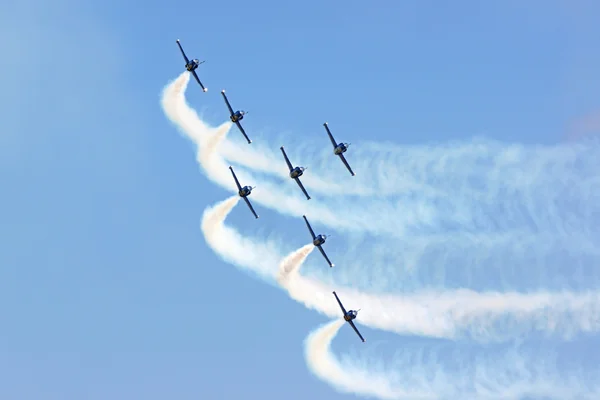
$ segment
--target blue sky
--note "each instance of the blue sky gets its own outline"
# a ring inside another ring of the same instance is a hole
[[[0,18],[3,87],[0,141],[0,176],[4,185],[0,203],[0,309],[1,397],[7,399],[102,399],[289,398],[346,398],[307,372],[301,345],[308,332],[326,319],[284,296],[281,291],[224,263],[205,245],[199,222],[204,208],[230,195],[199,172],[192,144],[174,129],[160,109],[159,96],[164,85],[184,70],[174,39],[180,38],[188,56],[208,60],[199,70],[208,94],[189,86],[188,101],[214,126],[226,121],[226,111],[218,92],[225,88],[234,107],[251,110],[244,127],[263,140],[284,133],[301,135],[307,142],[322,143],[322,122],[328,121],[335,135],[351,142],[366,140],[406,144],[444,143],[482,136],[509,143],[553,145],[600,131],[599,116],[598,4],[592,1],[510,2],[483,5],[473,0],[450,6],[431,1],[407,6],[388,1],[368,5],[364,2],[283,4],[265,1],[212,3],[106,2],[97,4],[62,0],[51,4],[30,0],[3,6]],[[230,224],[267,235],[277,232],[298,247],[306,243],[305,227],[288,224],[273,211],[260,207],[260,223],[248,218],[248,211],[239,206],[231,213]],[[406,339],[365,328],[377,346],[400,347]],[[335,346],[354,349],[360,342],[343,330]],[[343,245],[336,241],[333,252],[343,253]]]

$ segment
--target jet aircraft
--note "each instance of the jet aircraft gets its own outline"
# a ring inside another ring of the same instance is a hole
[[[251,192],[255,187],[246,186],[242,187],[239,182],[233,169],[232,166],[229,166],[229,170],[230,169],[238,189],[238,192],[239,196],[243,198],[248,206],[255,217],[257,220],[259,217],[255,211],[248,198],[247,198],[251,193]]]
[[[306,196],[307,200],[311,199],[300,180],[299,177],[303,175],[304,171],[308,168],[299,166],[293,167],[291,163],[286,154],[283,146],[280,147],[290,172],[289,173],[290,178],[294,179],[301,189]]]
[[[323,124],[326,130],[332,144],[334,148],[334,154],[339,156],[342,161],[353,177],[356,174],[352,170],[348,163],[343,154],[348,150],[350,143],[337,143],[334,138],[329,129],[327,121]]]
[[[330,267],[333,267],[334,265],[329,259],[321,245],[324,244],[328,236],[323,234],[315,235],[315,234],[312,228],[305,215],[303,215],[303,217],[305,221],[309,231],[312,236],[313,241],[313,245],[317,247],[320,251],[323,256],[326,260]]]
[[[190,72],[194,77],[197,81],[205,93],[208,89],[204,87],[204,86],[200,80],[195,70],[197,69],[199,65],[205,62],[205,61],[200,62],[198,59],[194,59],[190,61],[186,55],[180,43],[180,39],[177,39],[177,43],[182,54],[186,62],[185,66],[186,70]]]
[[[361,309],[357,310],[352,310],[346,311],[346,310],[342,304],[335,291],[333,291],[333,293],[344,315],[343,317],[346,322],[348,322],[363,342],[365,342],[365,340],[360,333],[353,322],[354,319],[356,319],[358,311]]]
[[[244,115],[248,113],[247,111],[239,110],[234,112],[225,94],[225,90],[221,91],[226,104],[230,112],[230,120],[237,125],[237,126],[246,139],[249,145],[252,142],[248,137],[244,130],[239,121],[241,121],[244,117]]]

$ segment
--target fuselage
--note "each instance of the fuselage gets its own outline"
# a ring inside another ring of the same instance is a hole
[[[357,311],[353,310],[349,310],[344,316],[344,320],[346,321],[350,321],[356,318],[357,316]]]
[[[303,175],[304,167],[295,167],[289,174],[292,179],[297,178]]]
[[[345,143],[340,143],[335,147],[334,152],[334,154],[338,155],[343,153],[347,151],[349,144]]]
[[[240,197],[246,197],[251,194],[252,189],[253,188],[249,186],[245,186],[238,192]]]
[[[185,65],[187,71],[191,71],[190,72],[198,68],[199,64],[199,60],[195,59],[193,59],[189,63]]]
[[[230,117],[231,121],[235,123],[243,119],[245,112],[243,111],[237,111],[232,115]]]
[[[318,234],[314,240],[313,239],[313,244],[316,246],[324,244],[326,240],[326,236],[322,234]]]

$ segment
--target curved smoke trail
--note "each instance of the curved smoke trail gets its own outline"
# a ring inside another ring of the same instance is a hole
[[[376,237],[378,245],[349,251],[336,278],[349,282],[369,282],[368,288],[343,289],[344,301],[364,308],[360,323],[395,332],[454,338],[464,334],[482,340],[499,340],[536,329],[568,337],[579,332],[598,331],[598,287],[600,276],[595,268],[599,253],[599,204],[590,200],[600,195],[598,141],[582,145],[529,148],[481,140],[466,144],[402,147],[362,143],[349,161],[360,174],[349,185],[340,183],[340,174],[325,157],[326,151],[316,153],[296,143],[284,143],[292,161],[318,171],[302,178],[308,190],[319,194],[319,199],[307,203],[287,176],[287,171],[277,152],[260,146],[243,147],[225,139],[231,123],[212,128],[202,122],[186,102],[183,93],[190,77],[185,73],[165,89],[161,103],[169,119],[198,145],[198,160],[210,180],[234,191],[225,160],[238,164],[236,171],[244,183],[262,182],[253,200],[285,214],[296,216],[307,214],[319,223],[347,233],[353,244]],[[268,279],[278,281],[293,298],[324,314],[339,318],[338,304],[328,301],[330,288],[318,279],[302,276],[298,270],[310,251],[310,244],[295,252],[278,271],[281,244],[248,239],[223,224],[224,218],[240,198],[230,199],[205,212],[202,227],[209,245],[226,260]],[[532,393],[531,386],[548,388],[540,394],[562,393],[562,399],[576,393],[580,399],[590,392],[572,385],[561,392],[550,378],[545,386],[534,380],[520,380],[520,389],[505,390],[501,396],[478,389],[477,398],[507,398],[505,393]],[[379,388],[394,388],[394,394],[407,393],[429,396],[433,392],[421,389],[404,393],[405,385],[391,386],[386,377],[371,374]],[[550,286],[547,261],[570,266],[551,270],[556,277],[556,293],[539,289]],[[483,291],[494,283],[513,288],[519,283],[530,293]],[[355,383],[350,391],[387,398],[385,393]],[[381,294],[382,286],[389,290],[402,286],[406,295]],[[499,375],[507,382],[517,382],[514,370]],[[402,261],[398,270],[383,267],[389,259]],[[386,276],[387,284],[374,284],[370,274]],[[466,280],[469,286],[481,285],[479,291],[460,289]],[[564,289],[589,289],[577,295]],[[489,283],[475,283],[484,275],[489,276]],[[339,386],[331,374],[322,378]],[[364,262],[377,267],[360,270]],[[365,377],[365,367],[355,369]],[[427,284],[435,273],[435,285]],[[340,216],[339,209],[347,210],[348,214]],[[448,393],[448,387],[434,391]],[[352,371],[344,364],[343,371]]]
[[[590,377],[583,379],[577,374],[582,371],[559,371],[556,367],[557,361],[551,357],[540,355],[525,358],[514,348],[490,359],[483,358],[471,359],[455,355],[453,359],[454,368],[445,365],[435,353],[426,355],[409,350],[402,350],[391,368],[378,363],[374,364],[359,354],[348,355],[343,362],[337,359],[331,349],[331,343],[345,322],[338,320],[323,325],[311,332],[305,340],[305,360],[310,371],[340,392],[357,394],[386,400],[447,399],[476,399],[521,400],[525,398],[540,398],[556,400],[573,399],[597,399],[600,393],[596,378]]]
[[[331,343],[344,323],[344,321],[335,320],[314,331],[305,339],[305,356],[306,362],[311,372],[321,379],[327,382],[342,392],[364,395],[386,400],[405,399],[415,400],[420,399],[437,399],[436,395],[430,392],[425,394],[412,392],[406,392],[402,389],[396,388],[390,384],[390,380],[377,374],[369,374],[366,369],[351,369],[346,366],[342,366],[330,350]]]
[[[359,323],[374,328],[402,334],[414,334],[442,338],[468,337],[480,341],[500,341],[537,330],[568,338],[580,332],[598,332],[600,328],[600,294],[596,292],[582,293],[554,293],[541,291],[529,294],[492,292],[482,293],[464,289],[458,290],[424,291],[402,295],[362,292],[348,287],[334,286],[300,274],[300,268],[314,247],[310,243],[284,257],[277,243],[240,235],[234,228],[225,225],[224,220],[231,210],[237,203],[237,199],[233,197],[205,210],[202,221],[202,229],[209,246],[225,260],[244,269],[250,269],[271,283],[275,280],[287,291],[291,298],[329,317],[339,317],[340,310],[331,293],[335,288],[344,302],[363,309]]]
[[[596,262],[600,254],[600,203],[589,200],[600,194],[598,145],[579,145],[530,149],[487,142],[403,148],[386,146],[384,161],[373,161],[381,158],[376,144],[362,143],[363,156],[356,156],[354,162],[366,161],[364,178],[343,186],[338,194],[339,173],[318,170],[323,177],[305,175],[308,191],[327,186],[336,196],[306,201],[288,177],[283,159],[275,157],[276,152],[257,145],[238,145],[225,137],[232,123],[213,128],[203,122],[186,102],[184,92],[190,75],[185,73],[165,88],[162,99],[163,108],[171,121],[198,146],[198,160],[209,179],[228,190],[235,191],[225,157],[241,164],[236,169],[241,181],[259,185],[253,193],[254,201],[285,214],[299,217],[306,213],[316,225],[325,225],[348,233],[348,249],[336,263],[345,266],[343,272],[335,277],[343,282],[369,282],[371,290],[421,290],[425,285],[431,289],[468,286],[481,291],[502,287],[520,291],[539,290],[597,289],[600,283]],[[379,179],[403,189],[397,194],[384,198],[377,192],[363,189]],[[405,190],[407,182],[420,182],[418,186]],[[394,181],[396,176],[402,177],[404,184]],[[375,168],[370,162],[386,163]],[[319,162],[308,153],[310,162]],[[300,159],[290,150],[292,159]],[[374,266],[367,269],[363,267],[366,263]],[[359,246],[368,240],[370,246]]]
[[[204,211],[201,224],[201,228],[207,243],[223,260],[242,268],[247,271],[255,273],[260,277],[267,278],[271,277],[277,270],[280,258],[273,243],[268,242],[254,241],[243,236],[234,229],[225,225],[224,220],[234,207],[238,204],[240,198],[237,194],[211,207],[207,207]]]
[[[168,118],[190,139],[198,146],[198,154],[197,159],[209,179],[228,190],[233,190],[232,179],[224,158],[215,149],[222,144],[224,137],[231,127],[231,123],[225,123],[217,128],[213,128],[201,121],[195,111],[191,109],[185,100],[184,92],[189,80],[189,74],[185,73],[165,88],[162,99],[162,106]],[[308,210],[306,202],[299,197],[291,195],[293,187],[289,185],[284,190],[280,185],[269,182],[264,182],[253,193],[253,200],[284,213],[292,215],[301,215]],[[313,201],[310,206],[313,213],[318,209],[318,214],[322,219],[331,221],[335,224],[336,216],[317,201]],[[236,172],[242,182],[256,182],[259,180],[240,167]],[[244,149],[245,156],[250,158],[255,157],[254,149]],[[351,221],[343,223],[346,228],[352,229]],[[361,223],[366,224],[366,219]],[[206,144],[210,144],[208,149]]]

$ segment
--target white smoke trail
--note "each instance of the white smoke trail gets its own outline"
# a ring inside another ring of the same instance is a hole
[[[198,145],[198,160],[210,179],[224,187],[234,189],[225,159],[249,168],[254,174],[242,168],[237,169],[242,181],[254,184],[256,173],[261,173],[261,188],[254,200],[288,215],[308,214],[319,223],[355,234],[391,235],[415,248],[410,255],[409,270],[423,269],[428,263],[444,273],[457,257],[465,265],[490,264],[483,256],[495,250],[500,256],[498,264],[523,264],[525,254],[533,254],[533,269],[539,272],[545,257],[554,258],[558,252],[583,253],[582,263],[597,259],[598,203],[591,200],[600,194],[600,178],[588,171],[598,171],[598,145],[531,149],[486,142],[465,145],[389,148],[385,151],[377,145],[363,144],[351,162],[356,169],[373,173],[351,181],[351,185],[339,184],[340,174],[323,170],[304,176],[302,181],[323,200],[307,202],[289,179],[282,159],[277,161],[277,152],[259,148],[248,149],[224,140],[231,125],[227,123],[215,128],[207,127],[186,103],[183,94],[190,76],[185,74],[164,90],[163,107],[169,118]],[[533,294],[424,289],[417,283],[412,293],[402,296],[344,289],[343,300],[366,308],[359,321],[373,327],[395,332],[454,338],[466,334],[481,340],[497,340],[536,329],[569,337],[580,331],[596,332],[600,323],[597,317],[598,293],[589,291],[581,294],[566,292],[555,293],[539,290]],[[223,219],[240,198],[232,199],[204,213],[203,228],[208,243],[225,259],[266,278],[276,278],[295,299],[326,315],[339,316],[337,304],[327,300],[331,288],[315,279],[301,276],[297,270],[311,249],[307,245],[288,260],[287,273],[277,272],[278,246],[245,238],[223,224]],[[294,164],[306,165],[306,159],[313,172],[326,165],[304,148],[284,143]],[[407,256],[396,250],[386,252],[374,262],[379,264],[383,257]],[[287,187],[273,183],[269,176],[288,181]],[[515,379],[508,370],[504,376],[507,382]],[[364,273],[346,277],[361,281]],[[271,169],[278,161],[283,167],[275,172]],[[378,238],[385,248],[392,241]],[[548,281],[542,276],[537,285],[544,286]],[[359,392],[372,391],[372,387],[359,387]],[[428,392],[420,389],[418,395],[429,396]],[[433,260],[424,260],[431,253],[436,255]],[[349,210],[347,215],[340,214],[339,209]],[[365,255],[351,266],[365,261]],[[385,382],[378,382],[379,388],[386,388]],[[560,393],[555,387],[547,393]],[[240,246],[231,246],[241,238]],[[364,368],[356,370],[364,376]]]
[[[216,149],[220,145],[232,124],[226,123],[217,128],[212,128],[201,121],[195,111],[185,102],[184,92],[190,77],[186,72],[164,89],[162,100],[162,106],[168,118],[190,139],[198,146],[198,161],[209,179],[226,189],[233,190],[235,186],[225,161]],[[372,217],[361,215],[345,220],[340,220],[335,213],[328,209],[319,201],[311,201],[310,206],[296,192],[300,189],[287,176],[288,184],[284,186],[264,180],[253,193],[253,200],[259,203],[289,215],[300,216],[309,212],[319,218],[321,222],[326,221],[343,229],[358,231],[362,228],[369,229],[369,221]],[[260,181],[243,169],[239,168],[235,170],[241,182],[253,183]],[[254,156],[251,149],[245,149],[246,158]],[[282,167],[286,168],[282,158]]]
[[[564,195],[576,200],[588,200],[591,194],[597,194],[600,183],[598,176],[594,173],[600,165],[597,155],[600,148],[600,142],[595,140],[569,145],[527,147],[515,144],[511,145],[480,139],[465,143],[456,143],[419,146],[399,146],[394,144],[365,142],[353,150],[353,163],[366,172],[363,178],[351,177],[341,183],[343,168],[336,157],[332,157],[331,148],[319,149],[317,153],[329,154],[328,158],[317,157],[311,145],[298,143],[306,148],[291,147],[287,150],[292,160],[304,165],[301,159],[309,160],[311,165],[325,162],[342,168],[315,168],[317,173],[304,176],[307,188],[319,193],[319,197],[359,196],[378,197],[394,195],[417,195],[419,201],[446,199],[448,205],[457,199],[461,201],[463,196],[478,197],[478,203],[484,206],[491,200],[497,204],[501,197],[512,194],[525,197],[535,193],[550,206],[540,210],[546,213],[549,209],[556,211],[558,204],[551,202]],[[227,140],[221,145],[220,154],[227,160],[261,173],[288,180],[287,171],[277,145],[265,146],[255,142],[250,146],[238,140]],[[184,94],[190,75],[185,72],[164,89],[162,103],[167,116],[194,141],[200,141],[203,135],[212,129],[202,122],[186,102]],[[587,192],[585,196],[580,196],[585,189],[595,189],[594,193]],[[531,215],[536,215],[536,209],[528,210]],[[330,145],[323,133],[324,143]],[[461,208],[470,209],[471,203],[467,207],[463,204]],[[491,181],[494,185],[486,185]]]
[[[464,145],[415,147],[387,146],[381,158],[379,144],[362,143],[355,159],[356,163],[365,162],[363,180],[352,180],[350,185],[339,185],[340,173],[321,171],[324,179],[308,173],[304,179],[310,191],[325,187],[337,196],[305,201],[299,190],[289,178],[282,158],[276,150],[224,140],[231,123],[212,128],[202,122],[186,102],[184,92],[190,76],[186,72],[165,88],[162,103],[167,116],[199,147],[198,160],[210,179],[229,190],[235,190],[224,156],[263,175],[255,175],[242,168],[237,168],[241,181],[259,185],[253,193],[253,200],[285,214],[297,216],[307,214],[313,222],[355,234],[343,259],[337,261],[349,274],[336,276],[342,281],[369,282],[369,289],[394,290],[401,284],[404,290],[419,290],[426,282],[429,288],[470,286],[482,290],[504,286],[521,290],[540,289],[550,285],[557,290],[572,288],[598,288],[600,276],[596,267],[600,255],[599,228],[600,202],[589,200],[600,196],[600,179],[595,172],[600,163],[596,146],[578,145],[527,149],[521,146],[507,146],[482,141]],[[397,192],[383,192],[383,182],[401,189]],[[368,239],[374,244],[367,249],[356,244]],[[276,182],[269,178],[270,170],[275,170]],[[302,158],[289,149],[292,160]],[[377,181],[376,192],[367,186]],[[392,260],[396,268],[384,268]],[[391,197],[383,198],[378,193],[388,193]],[[362,268],[368,262],[376,267]]]
[[[255,273],[264,279],[273,276],[277,271],[277,267],[281,258],[278,254],[274,243],[257,241],[242,236],[236,230],[225,225],[224,220],[240,199],[237,194],[227,199],[205,209],[202,219],[201,228],[207,243],[223,260],[242,268],[247,271]]]
[[[539,331],[568,338],[580,332],[596,332],[600,330],[600,294],[595,292],[585,293],[562,293],[540,292],[529,294],[492,292],[482,293],[464,289],[459,290],[423,291],[399,296],[392,294],[362,292],[351,288],[323,283],[315,279],[298,274],[300,267],[314,246],[309,244],[293,252],[282,260],[280,245],[269,240],[257,240],[240,235],[234,228],[225,225],[224,220],[239,198],[233,197],[205,210],[202,222],[202,228],[209,246],[225,260],[246,270],[250,269],[269,282],[276,280],[288,293],[290,297],[310,308],[330,317],[339,317],[340,311],[331,291],[336,290],[344,303],[351,307],[362,309],[358,323],[371,327],[401,334],[415,334],[433,337],[446,338],[470,337],[480,341],[498,341],[534,331]]]
[[[477,292],[465,289],[456,290],[424,291],[399,296],[392,294],[361,292],[348,287],[333,286],[299,274],[300,267],[308,254],[310,244],[290,254],[282,261],[278,275],[278,281],[288,292],[290,297],[310,308],[330,317],[337,317],[341,313],[331,293],[335,289],[344,303],[363,310],[357,322],[368,326],[401,334],[409,333],[435,337],[455,338],[466,335],[477,340],[501,340],[538,330],[569,338],[580,332],[600,332],[600,292],[579,293],[539,291],[535,293],[524,294],[513,292]]]
[[[310,253],[314,250],[315,246],[311,243],[310,243],[291,253],[282,260],[279,266],[277,277],[277,282],[283,287],[289,284],[290,279],[295,279],[300,266],[302,265]]]
[[[342,392],[351,393],[389,400],[408,398],[413,399],[437,399],[436,395],[410,392],[403,392],[390,384],[389,379],[375,374],[370,374],[365,370],[351,370],[338,362],[330,350],[330,345],[339,330],[344,325],[344,320],[334,320],[311,333],[305,340],[305,358],[310,371],[321,379],[327,382]]]
[[[506,352],[498,358],[487,359],[482,357],[469,360],[464,356],[462,360],[452,359],[453,364],[460,364],[451,369],[435,355],[427,357],[409,348],[402,351],[394,363],[395,367],[370,362],[360,355],[356,354],[346,356],[344,361],[339,361],[331,351],[331,343],[345,322],[338,319],[322,326],[311,332],[305,340],[305,358],[310,371],[315,375],[341,392],[373,397],[386,400],[417,399],[481,399],[514,400],[533,397],[558,400],[571,399],[596,399],[600,393],[594,376],[587,379],[581,378],[580,371],[557,371],[556,360],[543,356],[529,361],[513,349]]]

